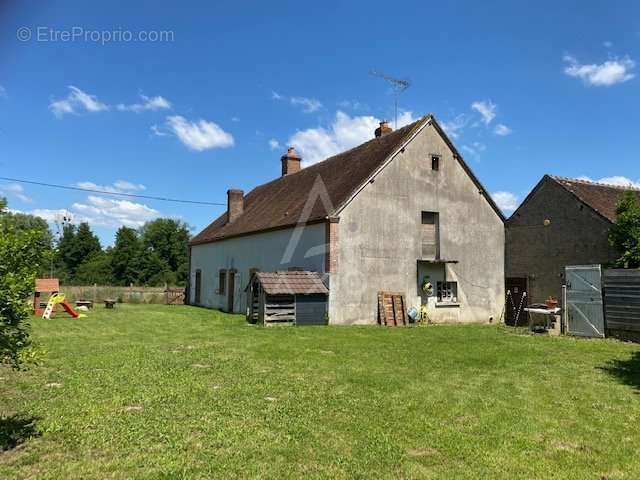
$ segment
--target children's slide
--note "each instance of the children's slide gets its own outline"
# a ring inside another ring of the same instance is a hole
[[[70,304],[65,300],[64,294],[57,293],[52,295],[49,299],[48,303],[42,318],[46,319],[50,319],[53,312],[58,304],[73,318],[85,317],[86,315],[80,314],[72,308]]]
[[[71,317],[75,318],[78,318],[80,314],[74,310],[71,306],[67,301],[64,301],[59,304],[62,306],[66,313],[68,313]]]

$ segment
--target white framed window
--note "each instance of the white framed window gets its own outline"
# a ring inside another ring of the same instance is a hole
[[[457,282],[445,281],[438,281],[437,286],[436,293],[438,302],[444,302],[457,303],[458,299]]]

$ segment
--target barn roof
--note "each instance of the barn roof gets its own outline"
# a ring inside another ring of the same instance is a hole
[[[316,272],[300,271],[287,271],[285,272],[256,272],[253,278],[259,282],[266,293],[270,295],[291,294],[328,294],[328,289],[323,283],[321,274]]]
[[[556,176],[547,176],[560,185],[585,204],[594,210],[612,223],[616,221],[616,207],[625,191],[633,191],[640,202],[640,189],[629,186],[620,186],[594,182],[580,179],[575,179]]]
[[[439,126],[432,115],[426,115],[413,123],[380,137],[375,138],[349,150],[302,169],[298,172],[278,178],[255,188],[244,197],[244,211],[233,223],[227,223],[227,212],[221,215],[192,239],[191,245],[206,243],[233,237],[294,226],[301,221],[305,224],[319,223],[336,214],[361,187],[421,128],[429,122],[433,124],[453,151],[461,164],[499,216],[504,219],[500,211]],[[314,200],[313,205],[306,205],[309,199]]]

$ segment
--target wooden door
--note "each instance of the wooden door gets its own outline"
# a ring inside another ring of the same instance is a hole
[[[527,323],[525,319],[526,313],[522,310],[528,305],[527,290],[527,278],[513,277],[508,277],[506,280],[506,286],[505,324],[512,326],[523,326]]]
[[[229,271],[228,288],[228,305],[227,310],[229,313],[233,313],[234,305],[235,279],[236,273],[233,269]]]
[[[201,270],[197,269],[195,275],[195,303],[196,305],[200,305],[201,301]]]

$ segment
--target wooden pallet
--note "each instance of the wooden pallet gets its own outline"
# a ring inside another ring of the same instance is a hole
[[[404,295],[399,293],[387,292],[382,291],[378,293],[378,321],[381,325],[390,326],[403,326],[407,325],[406,305]]]

